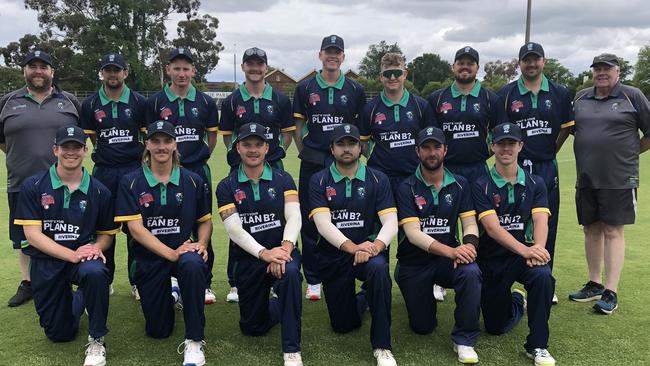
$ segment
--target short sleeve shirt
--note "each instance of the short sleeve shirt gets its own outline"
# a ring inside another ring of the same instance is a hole
[[[508,120],[502,103],[497,95],[488,89],[482,88],[480,83],[477,79],[472,90],[466,95],[462,94],[455,83],[448,87],[434,91],[427,99],[433,110],[433,124],[444,132],[448,149],[445,162],[456,164],[467,164],[483,162],[489,158],[488,134],[495,126]]]
[[[381,225],[379,216],[391,212],[397,212],[387,176],[382,172],[366,166],[359,160],[359,166],[355,176],[351,179],[342,175],[337,169],[335,163],[317,173],[311,178],[309,195],[310,201],[310,210],[309,219],[319,212],[329,212],[331,216],[331,221],[348,239],[357,244],[375,239]],[[336,256],[340,251],[321,237],[319,243],[322,254]]]
[[[218,132],[218,115],[216,102],[206,94],[199,91],[192,85],[186,97],[182,98],[175,95],[167,84],[163,90],[152,95],[147,101],[146,115],[145,119],[147,125],[159,120],[165,120],[175,125],[176,139],[182,165],[202,164],[206,162],[210,156],[207,138],[207,132]]]
[[[548,206],[546,186],[541,177],[527,173],[519,166],[515,183],[507,182],[493,167],[488,175],[480,177],[472,186],[472,196],[479,221],[486,216],[493,214],[497,215],[501,226],[506,230],[517,240],[522,243],[529,241],[532,236],[532,214],[539,212],[551,213]],[[516,255],[501,245],[484,232],[479,238],[478,259]]]
[[[639,130],[647,137],[650,132],[650,103],[639,89],[618,83],[606,98],[597,99],[592,88],[581,91],[577,94],[574,106],[576,117],[574,147],[577,170],[577,184],[578,188],[613,189],[631,189],[639,186]]]
[[[196,223],[201,223],[211,219],[209,203],[210,191],[198,175],[183,168],[174,167],[169,180],[166,185],[157,180],[147,165],[123,177],[119,185],[115,214],[115,222],[125,222],[141,219],[145,228],[171,249],[176,249],[184,242],[191,238],[192,230]],[[136,258],[151,258],[157,256],[141,245],[137,245],[133,247]]]
[[[95,241],[97,234],[107,234],[112,235],[119,232],[119,225],[113,221],[113,206],[110,191],[97,180],[91,177],[85,169],[79,187],[72,192],[63,184],[56,171],[56,165],[52,165],[50,169],[40,174],[31,177],[26,180],[22,187],[14,224],[24,226],[40,226],[44,234],[58,244],[72,250]],[[24,253],[32,257],[45,258],[50,257],[27,243],[23,249]]]
[[[144,117],[146,99],[141,95],[132,91],[125,84],[123,92],[118,101],[113,101],[108,98],[102,85],[99,91],[84,100],[81,111],[80,125],[88,135],[96,135],[97,143],[92,155],[94,163],[99,165],[114,166],[137,163],[141,160],[144,147],[141,136],[141,132],[146,130]]]
[[[410,176],[399,185],[397,196],[397,202],[399,222],[400,226],[409,222],[419,222],[423,232],[439,242],[452,247],[458,246],[457,231],[457,223],[459,218],[474,216],[475,212],[471,198],[471,188],[466,179],[461,176],[455,175],[445,169],[443,181],[440,190],[436,190],[435,185],[426,183],[418,166],[414,175]],[[425,264],[437,255],[425,253],[418,247],[409,242],[408,238],[404,235],[398,247],[397,258],[404,264]]]
[[[266,157],[267,161],[277,161],[285,157],[285,147],[283,146],[282,133],[293,132],[296,128],[292,113],[292,107],[289,98],[284,94],[273,89],[271,85],[267,83],[260,99],[255,99],[249,93],[244,84],[227,97],[222,103],[219,127],[219,133],[223,135],[232,135],[232,145],[228,147],[227,159],[230,166],[235,167],[240,163],[240,158],[233,146],[237,136],[237,132],[242,125],[254,122],[260,124],[266,128],[266,138],[269,145],[269,151]]]
[[[382,92],[364,107],[361,119],[360,132],[362,140],[369,140],[368,166],[375,168],[390,176],[405,176],[413,174],[419,161],[415,149],[415,139],[420,130],[431,125],[432,112],[425,99],[410,94],[406,89],[399,103],[392,103]]]
[[[543,74],[541,87],[537,95],[527,89],[521,77],[517,80],[510,83],[500,90],[498,94],[502,99],[510,122],[519,125],[524,135],[524,146],[519,156],[520,161],[526,159],[533,161],[555,160],[556,152],[556,142],[560,129],[573,126],[574,122],[572,103],[568,90],[564,87],[549,80]]]
[[[255,240],[266,248],[271,249],[281,245],[286,222],[284,212],[286,196],[298,194],[293,178],[287,172],[272,168],[266,162],[262,176],[257,183],[249,179],[240,165],[238,170],[234,171],[220,182],[216,189],[217,203],[219,212],[233,208],[237,210],[242,222],[244,230],[253,236]],[[238,246],[233,247],[236,257],[253,257]]]

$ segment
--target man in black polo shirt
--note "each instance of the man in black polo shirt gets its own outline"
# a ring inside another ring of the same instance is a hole
[[[619,60],[614,54],[602,54],[595,57],[591,66],[595,87],[582,90],[576,94],[574,105],[576,118],[574,148],[577,178],[576,199],[578,222],[584,226],[586,256],[589,274],[589,280],[582,289],[569,295],[570,300],[582,302],[598,300],[593,307],[596,311],[610,315],[618,306],[617,291],[625,253],[624,225],[634,224],[636,213],[636,191],[639,184],[639,154],[650,149],[650,103],[639,89],[621,84],[619,80]],[[606,283],[602,284],[602,263],[605,265]],[[639,139],[639,130],[644,134]]]
[[[49,168],[56,160],[51,148],[57,129],[78,124],[80,106],[78,101],[73,95],[62,90],[53,84],[54,70],[52,57],[44,51],[36,50],[27,54],[23,63],[23,70],[26,86],[4,96],[0,101],[0,150],[6,153],[6,161],[8,184],[7,188],[9,208],[9,236],[14,249],[20,249],[24,240],[21,228],[13,223],[21,185],[26,178]],[[9,300],[8,305],[12,307],[18,306],[32,298],[29,270],[29,258],[18,251],[22,280],[15,295]]]

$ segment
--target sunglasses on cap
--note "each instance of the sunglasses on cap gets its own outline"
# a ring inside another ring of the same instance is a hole
[[[245,51],[245,56],[249,57],[254,55],[262,58],[266,57],[266,55],[265,51],[258,48],[250,48]]]
[[[389,70],[385,70],[382,72],[382,76],[388,79],[389,79],[392,77],[398,78],[404,74],[404,71],[401,69],[387,69]]]

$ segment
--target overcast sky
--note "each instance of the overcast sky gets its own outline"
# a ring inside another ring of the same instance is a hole
[[[335,33],[345,38],[346,58],[343,68],[356,70],[369,45],[384,40],[391,44],[397,42],[409,61],[425,52],[433,52],[452,62],[455,50],[469,44],[479,50],[481,69],[485,62],[516,57],[525,35],[526,0],[494,1],[480,0],[439,0],[363,1],[337,0],[324,1],[240,0],[204,1],[201,10],[217,17],[220,22],[218,37],[225,47],[218,66],[207,78],[211,81],[233,81],[234,50],[236,49],[237,81],[244,78],[239,68],[242,50],[255,45],[268,51],[270,65],[282,69],[296,80],[320,65],[317,55],[323,36]],[[635,64],[639,49],[650,42],[650,5],[642,0],[607,2],[580,0],[533,0],[531,40],[541,43],[545,49],[547,58],[556,58],[575,74],[587,69],[594,55],[604,52],[612,52]],[[0,0],[0,46],[18,39],[25,33],[39,33],[35,13],[24,9],[23,0]],[[171,21],[168,28],[175,33],[175,23]]]

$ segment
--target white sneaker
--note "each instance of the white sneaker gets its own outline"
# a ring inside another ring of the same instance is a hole
[[[210,304],[214,304],[216,301],[216,296],[212,289],[210,288],[206,288],[205,291],[205,296],[204,303],[208,305]]]
[[[377,349],[373,350],[373,356],[376,358],[377,362],[377,366],[395,366],[397,365],[396,361],[393,356],[391,351],[386,349]]]
[[[552,299],[552,305],[557,305],[559,302],[558,296],[554,293]]]
[[[237,287],[232,287],[231,286],[230,291],[227,295],[226,300],[229,303],[238,303],[239,301],[238,291]]]
[[[203,346],[205,345],[205,341],[194,341],[189,339],[185,339],[177,348],[177,352],[180,354],[184,354],[183,366],[201,366],[205,365],[205,358],[203,350]],[[180,350],[183,345],[183,351]]]
[[[132,295],[136,298],[134,299],[138,301],[140,300],[140,296],[136,285],[132,285],[131,291]]]
[[[179,309],[183,309],[182,299],[181,297],[180,290],[177,279],[175,277],[171,277],[171,294],[174,300],[174,305]]]
[[[109,286],[109,295],[113,295],[115,291],[114,290],[114,289],[112,282]]]
[[[443,302],[446,295],[446,289],[436,284],[434,284],[433,288],[433,292],[435,300],[439,302]]]
[[[527,309],[527,303],[526,294],[523,290],[519,289],[515,289],[511,291],[514,293],[519,293],[523,298],[523,305],[524,309]]]
[[[528,357],[534,360],[536,366],[553,366],[557,364],[555,360],[548,351],[547,349],[536,348],[532,353],[526,353]]]
[[[308,284],[308,286],[306,291],[305,298],[311,300],[320,300],[321,298],[321,285],[320,283],[318,284]]]
[[[453,347],[458,356],[458,361],[465,364],[473,364],[479,362],[478,356],[473,347],[464,345],[460,345],[454,344]]]
[[[297,353],[284,353],[283,358],[284,362],[284,366],[303,366],[303,362],[302,361],[300,352],[295,352]]]
[[[88,335],[88,343],[86,344],[87,348],[85,352],[86,355],[84,363],[84,366],[106,366],[106,352],[104,342],[104,337],[97,338],[93,338]]]

